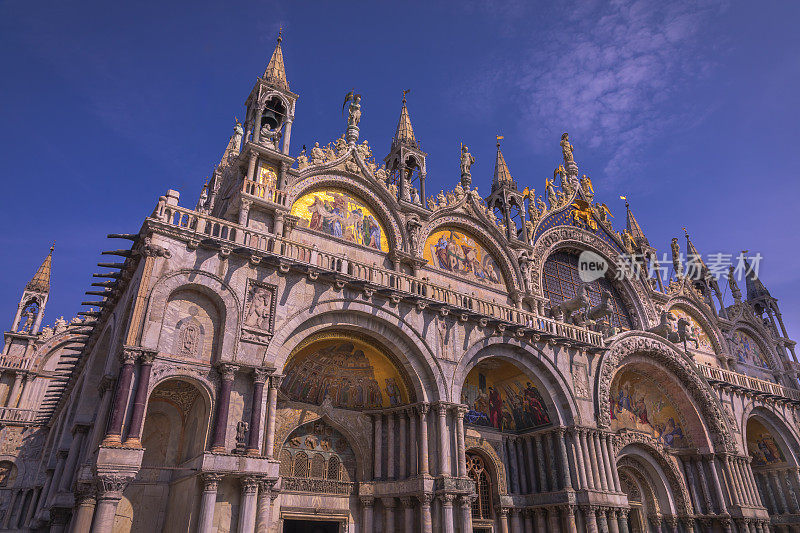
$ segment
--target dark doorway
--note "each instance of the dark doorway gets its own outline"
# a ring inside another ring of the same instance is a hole
[[[340,523],[333,521],[299,520],[284,520],[283,533],[339,533],[340,529]]]

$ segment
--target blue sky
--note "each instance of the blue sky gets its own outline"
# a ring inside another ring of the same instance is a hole
[[[472,177],[486,195],[493,167],[495,135],[502,133],[504,154],[517,183],[543,191],[544,180],[560,162],[560,132],[569,131],[581,172],[592,177],[598,201],[607,202],[621,228],[625,208],[618,196],[626,193],[651,242],[663,253],[685,225],[701,252],[761,252],[763,281],[779,300],[791,333],[800,334],[800,280],[797,212],[800,122],[797,88],[800,81],[800,2],[665,2],[642,0],[634,2],[317,2],[136,2],[135,8],[107,2],[0,2],[0,147],[5,201],[0,216],[4,262],[0,296],[8,328],[21,292],[53,240],[57,241],[47,322],[77,312],[102,251],[119,245],[104,238],[110,232],[135,232],[168,187],[182,191],[182,205],[193,206],[205,178],[218,160],[252,83],[265,69],[279,25],[284,27],[284,55],[291,88],[300,95],[292,137],[294,154],[302,145],[333,140],[345,129],[340,107],[344,94],[353,87],[364,95],[361,134],[381,157],[387,150],[397,121],[402,89],[411,89],[408,100],[415,131],[428,154],[428,191],[452,188],[458,181],[459,142],[467,143],[477,158]]]

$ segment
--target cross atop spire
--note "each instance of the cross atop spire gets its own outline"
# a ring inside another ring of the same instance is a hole
[[[52,259],[55,243],[53,243],[48,254],[30,282],[29,281],[25,289],[32,291],[46,293],[50,291],[50,282]]]
[[[497,185],[503,185],[505,184],[514,185],[514,181],[509,170],[500,147],[500,140],[504,138],[503,136],[499,135],[497,137],[497,145],[496,160],[494,172],[493,188]]]
[[[282,39],[282,28],[280,28],[276,45],[265,72],[263,77],[265,81],[279,89],[289,90],[289,85],[286,76],[281,45]]]
[[[414,133],[406,103],[406,94],[411,90],[403,90],[402,108],[395,135],[393,139],[393,145],[403,143],[416,147],[419,146],[414,134]]]

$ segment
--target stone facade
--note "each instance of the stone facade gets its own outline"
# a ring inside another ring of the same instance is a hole
[[[461,176],[453,190],[426,197],[426,156],[415,136],[404,95],[398,128],[383,164],[376,164],[367,141],[359,141],[360,95],[350,95],[346,131],[336,142],[289,155],[297,95],[288,90],[280,39],[267,69],[248,96],[245,124],[237,123],[221,161],[195,209],[179,206],[179,193],[169,190],[136,234],[109,236],[131,245],[107,253],[121,262],[104,264],[87,311],[78,319],[40,328],[49,290],[50,255],[26,288],[0,358],[0,530],[100,532],[151,531],[545,532],[724,531],[800,531],[800,454],[798,364],[776,302],[755,276],[747,277],[746,298],[732,282],[733,305],[723,305],[716,284],[679,274],[667,285],[643,272],[616,280],[614,266],[601,278],[585,285],[577,280],[576,254],[589,250],[613,266],[623,254],[636,254],[646,266],[656,259],[630,208],[623,232],[616,232],[588,177],[580,177],[566,133],[561,142],[563,161],[545,187],[545,198],[519,191],[499,147],[491,195],[485,201],[471,185],[471,154],[462,148]]]

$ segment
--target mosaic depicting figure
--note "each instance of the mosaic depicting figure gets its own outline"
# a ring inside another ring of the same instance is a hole
[[[502,431],[516,431],[543,426],[551,422],[541,395],[531,381],[514,366],[508,362],[491,361],[479,363],[469,374],[462,390],[462,402],[470,407],[464,421],[469,424],[493,427]]]
[[[687,340],[692,338],[697,341],[697,349],[706,352],[713,353],[714,350],[708,335],[694,317],[680,308],[671,308],[670,313],[676,318],[668,323],[673,332],[678,333],[678,321],[681,317],[687,322],[686,329]]]
[[[664,393],[659,390],[654,382],[644,376],[632,371],[628,371],[615,378],[609,398],[610,403],[609,407],[613,430],[626,429],[642,432],[647,434],[665,446],[678,448],[686,447],[688,443],[680,421],[679,414],[671,402]]]
[[[373,347],[357,341],[343,338],[314,344],[295,355],[287,366],[286,377],[282,382],[281,389],[289,398],[295,401],[320,405],[328,398],[335,407],[356,410],[398,406],[407,403],[408,394],[402,380],[394,366]]]
[[[385,236],[385,232],[372,211],[361,201],[356,199],[343,191],[331,189],[309,193],[297,200],[292,208],[291,213],[301,219],[299,225],[317,231],[352,242],[383,251],[388,251],[388,244]]]
[[[448,229],[434,232],[427,239],[424,252],[424,256],[428,263],[439,269],[459,275],[464,275],[470,280],[485,284],[500,284],[501,282],[494,260],[475,240],[463,233]]]
[[[770,367],[768,360],[761,350],[759,344],[747,334],[742,331],[735,331],[731,338],[731,348],[736,357],[738,362],[769,369]]]
[[[755,466],[767,466],[774,465],[786,462],[786,458],[774,438],[766,427],[757,420],[752,420],[748,423],[747,430],[747,446],[749,453],[753,459],[752,464]]]

